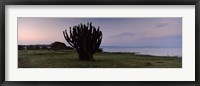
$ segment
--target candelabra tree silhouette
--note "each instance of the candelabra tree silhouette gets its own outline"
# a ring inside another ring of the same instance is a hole
[[[63,31],[63,34],[65,39],[72,47],[76,49],[79,55],[79,59],[82,60],[87,60],[94,61],[93,56],[94,53],[98,50],[102,40],[102,32],[98,29],[100,28],[98,25],[97,29],[95,26],[92,26],[92,21],[91,23],[83,24],[82,23],[78,25],[73,26],[72,29],[70,26],[70,30],[68,35],[67,30]]]

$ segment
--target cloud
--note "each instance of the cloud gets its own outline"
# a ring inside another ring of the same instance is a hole
[[[160,28],[160,27],[164,27],[170,25],[170,23],[160,23],[156,25],[155,26],[155,27]]]
[[[116,38],[129,37],[135,36],[135,33],[125,32],[124,33],[116,34],[111,36],[111,38]]]

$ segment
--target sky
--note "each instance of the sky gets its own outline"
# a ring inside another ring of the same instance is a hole
[[[64,38],[63,33],[65,29],[69,31],[69,27],[72,27],[81,23],[83,24],[87,24],[87,22],[92,22],[93,26],[97,27],[99,26],[103,34],[103,38],[102,41],[101,46],[145,46],[162,47],[181,48],[182,46],[182,18],[178,17],[169,18],[165,17],[161,18],[73,18],[51,17],[18,17],[18,44],[22,45],[39,44],[49,44],[58,41],[62,42],[69,46],[69,45]]]

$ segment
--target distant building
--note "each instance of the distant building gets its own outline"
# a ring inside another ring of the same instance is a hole
[[[26,46],[22,47],[25,49],[23,50],[27,50],[27,47]]]

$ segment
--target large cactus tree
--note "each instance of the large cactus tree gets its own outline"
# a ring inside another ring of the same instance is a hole
[[[98,50],[102,40],[102,32],[98,29],[100,28],[98,25],[97,29],[95,26],[92,26],[92,21],[91,23],[87,23],[87,25],[85,24],[81,24],[73,26],[72,29],[70,26],[70,30],[68,34],[67,30],[63,31],[63,34],[65,39],[72,47],[76,49],[79,55],[79,59],[82,60],[87,60],[94,61],[93,56],[94,53]]]

